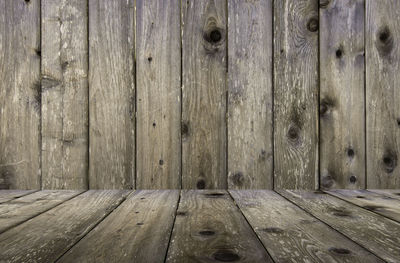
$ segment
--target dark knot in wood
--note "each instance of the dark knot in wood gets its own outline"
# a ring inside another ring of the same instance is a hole
[[[318,23],[318,19],[316,18],[312,18],[308,21],[307,25],[307,29],[311,32],[315,32],[317,31],[319,26]]]

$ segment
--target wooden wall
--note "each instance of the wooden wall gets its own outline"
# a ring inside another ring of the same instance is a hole
[[[400,188],[400,73],[400,3],[396,0],[181,0],[0,0],[0,189],[131,189],[196,188],[264,189]]]

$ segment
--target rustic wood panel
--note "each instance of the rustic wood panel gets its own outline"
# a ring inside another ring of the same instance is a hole
[[[38,190],[0,190],[0,203],[4,203],[15,199],[32,193]]]
[[[83,191],[64,190],[60,191],[46,190],[34,193],[0,205],[0,233],[5,231],[46,211],[76,196]]]
[[[251,228],[247,223],[229,195],[226,191],[214,191],[210,190],[200,191],[182,191],[179,206],[166,262],[213,262],[217,261],[224,262],[232,261],[249,262],[273,262]]]
[[[0,258],[6,262],[54,262],[83,237],[99,222],[104,218],[116,207],[121,203],[129,192],[122,190],[111,190],[107,191],[88,191],[56,207],[51,210],[36,217],[0,235]]]
[[[178,204],[179,192],[175,190],[169,191],[165,190],[151,191],[138,191],[128,197],[126,201],[122,204],[103,221],[61,258],[58,262],[147,262],[164,262],[175,216],[176,208]]]
[[[400,249],[398,245],[400,241],[400,236],[394,233],[400,233],[400,224],[396,222],[374,213],[319,191],[313,192],[297,191],[283,190],[278,192],[293,202],[322,221],[326,223],[349,238],[375,254],[386,261],[391,262],[397,262],[400,258]]]
[[[318,1],[310,0],[283,0],[274,2],[274,147],[274,159],[275,175],[274,184],[275,188],[298,189],[313,189],[318,188],[318,23]]]
[[[385,190],[379,189],[368,189],[368,191],[385,195],[393,198],[400,199],[400,189],[383,189]]]
[[[400,170],[399,166],[400,148],[400,92],[399,88],[400,84],[399,68],[400,64],[400,48],[398,44],[398,37],[400,34],[400,18],[398,12],[400,8],[400,2],[395,0],[381,1],[366,0],[366,52],[367,66],[366,70],[367,130],[367,188],[400,188]]]
[[[40,189],[40,126],[41,104],[40,69],[40,0],[19,1],[0,0],[0,129],[0,189]]]
[[[42,85],[42,189],[88,189],[87,179],[88,165],[88,85],[87,81],[88,63],[88,40],[87,1],[75,0],[65,0],[61,1],[43,0],[41,4],[42,12],[42,22],[41,26],[42,32],[42,58],[41,63]]]
[[[181,88],[181,48],[180,15],[180,1],[176,0],[171,1],[155,0],[140,0],[136,2],[137,7],[137,31],[136,35],[137,69],[137,140],[137,189],[176,189],[181,188]]]
[[[272,0],[258,1],[245,1],[236,0],[228,2],[228,13],[229,17],[228,28],[228,55],[229,59],[228,66],[228,143],[228,188],[241,189],[245,188],[260,189],[272,189],[273,185],[273,155],[272,138],[273,134],[272,117],[272,49],[273,45],[272,10]]]
[[[135,125],[134,68],[134,0],[118,0],[114,1],[102,0],[89,0],[89,70],[90,128],[89,184],[91,189],[126,189],[133,188],[135,183],[134,175],[135,151],[135,137],[134,129]]]
[[[320,159],[321,187],[325,189],[346,188],[354,189],[365,188],[365,111],[364,76],[365,70],[364,47],[364,0],[354,1],[332,1],[321,4],[320,13]]]
[[[230,191],[236,202],[274,260],[276,262],[384,262],[375,256],[347,238],[332,229],[323,223],[302,210],[273,191],[257,191]]]
[[[182,50],[182,80],[183,84],[182,91],[182,182],[183,188],[195,188],[199,189],[210,188],[227,188],[226,161],[226,64],[226,29],[226,0],[210,0],[198,1],[190,0],[182,2],[182,39],[183,43]]]

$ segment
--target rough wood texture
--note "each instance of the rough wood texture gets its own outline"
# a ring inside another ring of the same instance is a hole
[[[393,198],[400,199],[400,189],[384,189],[386,190],[378,189],[368,189],[368,191],[385,195]]]
[[[318,188],[318,57],[318,1],[310,0],[283,0],[274,2],[274,124],[274,161],[275,173],[274,186],[278,189],[284,188],[289,189],[313,189]]]
[[[32,193],[36,191],[37,190],[0,190],[0,203],[4,203],[15,199]]]
[[[72,191],[68,190],[58,191],[47,190],[34,193],[0,205],[0,233],[4,232],[8,229],[32,218],[72,198],[81,193],[81,191]]]
[[[400,201],[394,198],[384,195],[372,192],[365,190],[356,190],[358,191],[350,190],[334,190],[326,192],[337,197],[344,200],[369,210],[387,217],[399,222],[400,222]]]
[[[323,223],[302,210],[273,191],[230,191],[236,202],[274,260],[276,262],[384,262],[347,238],[332,229]]]
[[[227,188],[226,163],[226,69],[226,0],[210,0],[198,1],[190,0],[182,2],[182,28],[183,36],[182,79],[183,83],[182,92],[182,181],[183,189],[192,188],[202,189],[207,188]]]
[[[169,241],[170,233],[172,229],[179,196],[179,191],[157,190],[159,191],[137,191],[129,196],[126,201],[122,204],[103,221],[61,258],[60,262],[134,262],[163,262],[166,254]]]
[[[0,0],[0,189],[40,189],[40,121],[41,109],[40,72],[40,0],[18,1]]]
[[[272,262],[266,251],[226,191],[214,191],[210,190],[200,191],[182,191],[179,206],[166,262],[226,262],[230,261],[251,262]]]
[[[181,48],[180,15],[180,1],[176,0],[169,1],[157,0],[137,0],[137,18],[136,48],[137,56],[137,140],[137,189],[181,189],[181,86]]]
[[[64,0],[60,1],[42,0],[42,53],[41,67],[42,81],[42,189],[88,189],[87,179],[88,165],[88,85],[87,81],[88,63],[88,54],[87,1],[77,0]]]
[[[273,155],[272,138],[273,134],[272,123],[272,49],[273,45],[272,20],[272,0],[258,1],[248,1],[234,0],[228,2],[228,34],[229,46],[228,55],[229,59],[228,66],[228,164],[228,187],[235,189],[273,189],[273,173],[272,169],[273,161]]]
[[[128,189],[134,187],[135,155],[134,139],[135,113],[134,80],[134,0],[118,0],[114,1],[102,0],[89,0],[89,49],[90,59],[89,64],[90,136],[89,184],[91,189]]]
[[[400,224],[374,213],[359,207],[352,205],[347,202],[319,191],[313,192],[282,190],[278,192],[293,202],[322,221],[378,256],[388,262],[398,262],[400,258],[400,247],[399,249],[400,236],[394,233],[400,233]]]
[[[400,61],[400,49],[398,36],[400,35],[400,17],[398,12],[400,9],[400,1],[394,0],[380,1],[366,0],[366,57],[367,61],[366,78],[366,93],[367,107],[366,111],[367,119],[367,188],[400,188],[400,139],[400,77],[399,73]]]
[[[110,191],[89,191],[82,194],[69,201],[62,204],[45,213],[42,214],[0,235],[0,258],[6,262],[54,262],[61,256],[79,240],[89,232],[93,227],[113,210],[117,206],[121,203],[128,192],[126,191],[108,190]]]
[[[365,129],[364,62],[364,0],[354,1],[321,1],[320,18],[320,120],[320,159],[321,187],[325,189],[344,188],[356,189],[365,188]]]

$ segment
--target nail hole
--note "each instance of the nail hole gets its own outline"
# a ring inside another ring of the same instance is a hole
[[[196,185],[197,189],[204,189],[205,187],[205,181],[202,179],[198,180],[198,181]]]
[[[151,62],[152,61],[152,57],[148,57],[148,61]]]
[[[220,41],[222,37],[221,32],[218,30],[213,30],[212,32],[211,30],[210,37],[211,42],[216,43]]]
[[[318,20],[316,18],[312,18],[308,21],[307,25],[307,29],[311,32],[316,32],[318,29]]]
[[[350,183],[354,184],[357,180],[356,176],[352,175],[352,177],[351,175],[349,179]]]
[[[343,52],[340,48],[336,50],[336,56],[337,58],[341,58],[343,56]]]
[[[354,151],[352,148],[350,148],[347,150],[347,154],[350,158],[354,157],[355,152]]]
[[[165,162],[161,159],[160,161],[159,159],[159,165],[163,165],[164,163]]]
[[[139,223],[135,224],[137,225],[143,225],[143,223],[141,222]]]
[[[152,126],[155,127],[156,127],[156,123],[153,123]]]

